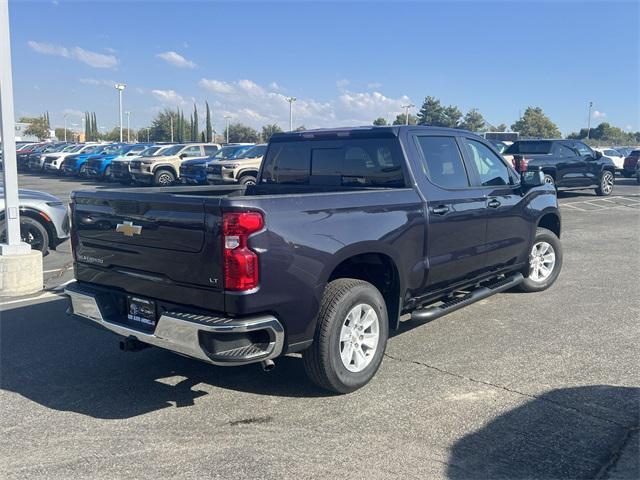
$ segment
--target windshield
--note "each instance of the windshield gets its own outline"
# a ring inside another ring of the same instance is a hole
[[[162,155],[167,156],[177,155],[185,146],[186,145],[175,145],[170,147],[168,147],[164,152],[163,150]]]
[[[62,152],[73,152],[78,150],[80,148],[76,145],[68,145],[64,148],[63,147]]]
[[[548,141],[518,141],[509,147],[503,152],[506,154],[547,154],[551,152],[552,142]]]
[[[256,145],[258,146],[253,146],[242,151],[236,153],[233,158],[237,159],[244,158],[255,158],[262,157],[266,150],[266,145]]]
[[[214,161],[219,160],[223,160],[235,158],[236,153],[244,151],[253,146],[226,146],[221,149],[217,151],[214,155],[209,158]]]
[[[145,149],[141,152],[140,151],[140,156],[145,157],[153,156],[159,149],[160,151],[160,147],[156,146],[152,146]]]

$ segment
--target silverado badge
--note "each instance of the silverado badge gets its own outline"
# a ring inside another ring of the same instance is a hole
[[[143,227],[135,225],[130,221],[124,221],[123,223],[117,224],[116,228],[116,232],[122,233],[126,236],[132,237],[134,235],[139,235]]]

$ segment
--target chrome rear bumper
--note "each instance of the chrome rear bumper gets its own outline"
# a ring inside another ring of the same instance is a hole
[[[144,332],[115,321],[113,313],[108,315],[115,310],[101,300],[99,293],[90,291],[74,283],[67,286],[65,292],[70,298],[72,314],[91,320],[104,328],[124,337],[133,337],[142,342],[163,348],[213,364],[230,366],[247,364],[272,359],[280,355],[284,344],[284,328],[274,316],[264,315],[239,319],[169,311],[162,314],[158,320],[155,329],[152,333]],[[241,345],[233,348],[213,351],[209,346],[216,343],[207,342],[207,334],[219,335],[221,339],[226,334],[250,334],[262,331],[263,341]]]

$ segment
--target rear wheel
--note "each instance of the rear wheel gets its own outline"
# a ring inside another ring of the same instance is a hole
[[[598,186],[595,191],[598,196],[607,196],[611,194],[613,190],[615,179],[614,181],[614,176],[612,172],[608,170],[604,170],[601,174]]]
[[[175,175],[171,171],[167,170],[157,170],[154,175],[154,184],[157,186],[169,186],[175,182]]]
[[[548,174],[546,174],[545,173],[543,182],[546,184],[549,184],[555,186],[555,181],[554,177]]]
[[[519,286],[520,290],[527,292],[536,292],[545,290],[551,286],[559,276],[562,266],[563,259],[562,248],[560,241],[556,235],[551,231],[544,228],[537,228],[536,234],[529,258],[529,272],[527,277]]]
[[[339,393],[346,393],[354,391],[368,383],[375,374],[382,361],[388,336],[388,320],[385,302],[379,291],[370,283],[356,279],[343,278],[332,281],[326,287],[320,308],[313,345],[302,354],[305,370],[312,381],[322,388]]]

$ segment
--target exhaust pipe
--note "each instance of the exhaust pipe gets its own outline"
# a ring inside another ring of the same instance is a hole
[[[275,367],[275,363],[271,360],[264,360],[260,362],[263,371],[268,372],[274,369]]]

